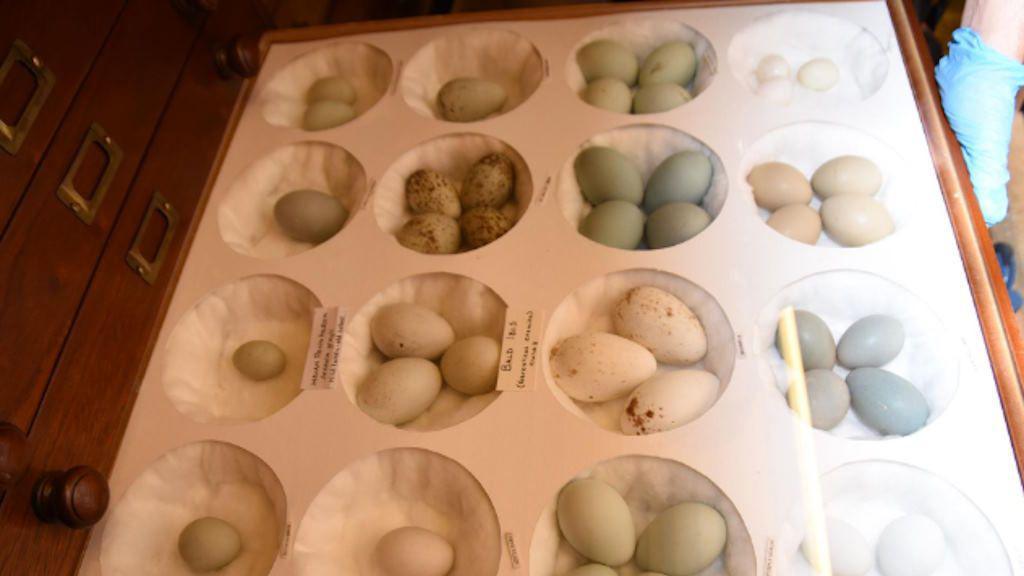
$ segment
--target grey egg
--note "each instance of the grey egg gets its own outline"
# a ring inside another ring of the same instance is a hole
[[[851,325],[839,340],[837,352],[840,364],[849,368],[880,367],[894,360],[902,350],[905,340],[905,334],[900,321],[888,315],[872,315],[861,319]]]
[[[628,202],[613,200],[598,205],[590,212],[581,224],[579,229],[580,233],[594,241],[611,247],[630,250],[636,249],[642,240],[644,231],[644,213],[635,205]]]
[[[193,573],[204,573],[217,571],[232,563],[242,551],[242,541],[239,532],[233,525],[222,519],[210,516],[197,519],[187,525],[179,535],[178,550],[182,559]]]
[[[689,84],[695,76],[697,65],[696,55],[691,44],[684,42],[669,42],[658,47],[645,58],[639,70],[638,81],[640,86],[658,83],[667,83],[685,86]]]
[[[319,100],[308,105],[303,117],[303,129],[309,131],[318,131],[333,128],[344,124],[353,119],[356,115],[354,108],[345,102],[334,100]]]
[[[644,209],[649,213],[666,204],[678,202],[688,202],[694,204],[700,204],[708,190],[712,179],[713,169],[710,159],[703,152],[691,150],[673,154],[660,163],[648,180],[644,196]]]
[[[457,122],[469,122],[481,120],[501,110],[507,99],[507,93],[504,87],[494,82],[477,78],[457,78],[447,82],[440,90],[437,97],[439,110],[444,119]]]
[[[576,56],[579,67],[586,81],[590,82],[600,78],[615,78],[630,86],[636,83],[639,65],[636,57],[628,48],[617,42],[605,39],[591,42],[579,49]]]
[[[633,105],[633,112],[637,114],[659,113],[671,110],[691,100],[692,96],[686,89],[674,84],[650,84],[641,88],[634,94]]]
[[[595,206],[610,200],[619,200],[638,205],[643,201],[643,179],[641,173],[633,162],[619,151],[608,147],[591,146],[578,153],[574,161],[574,172],[582,193],[587,200]]]
[[[264,340],[251,340],[238,347],[232,355],[232,363],[241,374],[254,381],[263,381],[280,375],[285,369],[287,358],[282,349],[272,342]]]
[[[344,225],[348,217],[348,213],[344,206],[336,196],[315,190],[303,189],[290,192],[278,199],[274,206],[274,216],[277,223],[286,235],[296,241],[317,244],[324,242],[338,232]]]
[[[632,94],[630,88],[623,82],[615,78],[598,78],[587,85],[582,95],[583,100],[592,105],[609,111],[626,114],[630,113],[632,102]]]
[[[846,381],[849,387],[852,407],[862,422],[884,435],[908,435],[920,429],[927,423],[930,413],[927,401],[921,392],[904,378],[882,369],[868,367],[855,369],[847,376]]]
[[[805,377],[810,408],[812,427],[824,430],[828,430],[833,428],[841,422],[846,415],[850,407],[850,393],[847,385],[842,378],[830,370],[815,369],[805,372]]]
[[[805,370],[822,369],[830,369],[835,365],[836,355],[836,346],[834,338],[825,322],[818,316],[808,311],[802,310],[795,311],[799,345]],[[776,338],[776,346],[781,354],[780,335],[777,331]]]
[[[707,227],[711,221],[711,217],[702,207],[686,202],[680,202],[662,205],[648,217],[646,228],[646,237],[648,248],[657,249],[677,245],[695,236]]]

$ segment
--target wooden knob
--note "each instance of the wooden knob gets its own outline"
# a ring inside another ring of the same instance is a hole
[[[193,16],[202,13],[213,13],[217,8],[219,3],[218,0],[172,0],[172,3],[177,10],[187,16]]]
[[[249,78],[257,74],[260,67],[260,52],[257,37],[238,36],[217,48],[214,55],[215,64],[221,76],[228,79],[236,77]]]
[[[27,466],[29,453],[28,441],[26,435],[17,427],[7,422],[0,422],[0,488],[5,489],[11,487],[20,477],[24,472]]]
[[[44,473],[36,483],[33,498],[33,508],[38,518],[47,523],[58,522],[72,528],[83,528],[93,525],[101,519],[105,512],[109,503],[109,489],[106,479],[96,470],[87,466],[77,466],[64,472],[54,471]]]

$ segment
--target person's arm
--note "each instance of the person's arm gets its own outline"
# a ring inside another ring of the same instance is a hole
[[[1004,219],[1008,211],[1007,184],[1009,180],[1008,157],[1017,92],[1024,82],[1024,0],[967,0],[961,28],[954,32],[949,54],[940,61],[936,71],[944,111],[961,145],[975,194],[987,225],[992,225]]]

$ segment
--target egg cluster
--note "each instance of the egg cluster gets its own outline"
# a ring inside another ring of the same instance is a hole
[[[690,150],[676,153],[663,160],[653,172],[645,185],[640,170],[628,157],[613,148],[600,146],[590,146],[578,153],[573,163],[574,173],[581,192],[592,208],[579,226],[579,232],[594,241],[612,247],[631,250],[640,248],[643,244],[652,249],[664,248],[684,242],[696,235],[710,224],[712,218],[701,205],[711,185],[713,169],[710,159],[700,151]]]
[[[838,347],[828,325],[818,316],[806,310],[796,310],[796,324],[813,427],[825,430],[832,429],[842,421],[851,407],[862,422],[883,435],[908,435],[926,425],[930,412],[929,405],[922,392],[905,379],[881,367],[895,360],[904,347],[905,335],[901,322],[891,316],[873,315],[862,318],[850,326],[839,340]],[[832,371],[837,362],[850,371],[844,380]],[[781,350],[781,333],[777,333],[776,346]]]
[[[690,366],[702,360],[707,352],[707,337],[699,318],[677,297],[652,285],[631,289],[616,305],[613,315],[615,334],[604,332],[589,332],[565,338],[551,350],[550,365],[555,382],[571,399],[584,403],[600,403],[628,397],[620,419],[620,428],[624,434],[643,435],[674,429],[702,414],[717,399],[720,383],[715,374],[696,368],[674,370],[657,373],[659,362],[675,367]]]
[[[405,184],[406,202],[413,215],[396,234],[398,242],[407,248],[426,254],[452,254],[464,249],[471,250],[491,243],[511,229],[516,219],[517,205],[512,193],[515,186],[515,165],[506,155],[494,153],[483,157],[472,166],[458,190],[446,176],[431,170],[418,170],[409,176]]]
[[[556,515],[561,535],[577,553],[591,563],[576,568],[564,576],[613,576],[618,573],[611,568],[633,562],[649,576],[691,576],[712,565],[724,551],[728,537],[727,523],[721,513],[710,505],[697,501],[680,502],[660,512],[641,532],[638,539],[631,511],[623,497],[609,484],[594,478],[582,478],[570,482],[562,488],[557,498]]]
[[[692,85],[697,69],[697,59],[693,46],[687,42],[675,41],[662,44],[655,49],[640,63],[636,55],[623,45],[613,40],[603,39],[590,42],[577,51],[576,60],[587,84],[581,95],[584,101],[596,107],[615,112],[643,114],[667,111],[691,100],[692,96],[687,87]]]
[[[943,563],[946,552],[946,540],[943,532],[936,522],[927,516],[915,514],[901,517],[889,523],[878,537],[874,555],[863,535],[852,525],[837,518],[826,518],[824,535],[827,540],[827,548],[813,535],[806,537],[800,548],[807,560],[816,570],[823,571],[827,556],[832,574],[839,576],[865,576],[875,565],[881,576],[928,576],[935,573]]]
[[[772,212],[767,224],[783,235],[807,244],[816,244],[823,230],[838,244],[849,247],[859,247],[875,242],[893,233],[895,226],[891,217],[883,204],[874,198],[883,183],[882,173],[874,163],[864,157],[849,155],[834,158],[823,164],[815,171],[810,182],[797,168],[782,162],[768,162],[757,165],[747,174],[747,181],[751,186],[755,202],[759,207]],[[816,212],[810,204],[815,195],[821,200],[820,210]]]
[[[758,93],[773,101],[784,104],[789,102],[792,96],[794,86],[791,77],[791,69],[789,63],[781,56],[777,54],[769,54],[760,60],[755,70]],[[797,73],[797,81],[802,87],[818,92],[824,92],[832,89],[839,82],[839,69],[832,60],[825,58],[814,58],[802,64]]]
[[[388,360],[376,368],[366,381],[359,386],[356,396],[357,404],[365,413],[382,423],[398,426],[411,422],[429,409],[445,385],[462,394],[473,396],[492,392],[496,387],[501,344],[489,336],[475,335],[458,340],[452,327],[444,317],[430,309],[416,304],[403,302],[387,305],[378,310],[371,320],[370,329],[374,345]]]
[[[307,107],[303,116],[302,127],[308,131],[318,131],[336,127],[346,123],[356,117],[356,112],[354,107],[357,97],[356,90],[348,80],[339,76],[327,76],[319,79],[313,83],[306,93]]]

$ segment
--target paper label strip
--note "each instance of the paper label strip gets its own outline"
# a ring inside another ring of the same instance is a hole
[[[338,368],[340,359],[346,316],[346,311],[338,307],[324,307],[315,309],[312,321],[312,331],[301,384],[302,390],[328,390],[336,388],[338,383]]]
[[[539,346],[539,340],[543,332],[543,312],[538,310],[509,308],[506,312],[503,334],[497,386],[498,391],[519,390],[531,390],[535,385]]]

